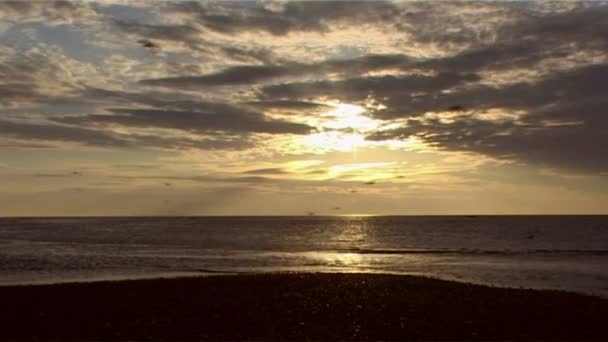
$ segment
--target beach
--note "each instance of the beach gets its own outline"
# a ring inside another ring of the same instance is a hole
[[[254,274],[164,279],[148,279],[38,285],[1,286],[0,339],[7,340],[523,340],[608,340],[608,299],[560,291],[499,288],[412,276],[371,274],[284,273],[280,274]]]

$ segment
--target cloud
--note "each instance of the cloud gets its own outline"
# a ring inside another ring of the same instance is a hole
[[[549,59],[566,62],[568,57],[580,52],[587,52],[602,51],[608,48],[608,39],[604,33],[608,30],[608,6],[594,6],[589,4],[590,8],[579,9],[562,13],[549,13],[541,16],[533,15],[516,15],[514,20],[495,28],[493,32],[494,40],[487,44],[481,44],[452,55],[420,61],[415,67],[439,71],[466,72],[475,72],[483,70],[510,70],[520,68],[530,68],[541,69],[539,63]],[[548,70],[536,70],[541,73],[553,71],[554,67]],[[459,33],[459,37],[470,40],[463,35]]]
[[[104,25],[94,26],[100,35],[116,39],[116,45],[103,51],[114,57],[103,61],[118,68],[107,78],[92,61],[68,57],[70,50],[43,44],[33,48],[3,48],[0,57],[0,105],[35,117],[52,106],[67,103],[88,105],[86,109],[54,116],[43,122],[29,123],[7,120],[0,133],[16,139],[76,142],[93,146],[223,149],[239,149],[255,146],[257,134],[306,134],[315,130],[302,122],[324,108],[323,100],[361,104],[371,100],[378,105],[361,114],[381,121],[383,130],[368,135],[369,140],[404,139],[414,137],[446,151],[470,151],[501,159],[603,173],[608,168],[597,144],[606,144],[605,93],[603,84],[608,76],[607,43],[608,7],[591,4],[560,12],[530,12],[525,4],[440,2],[436,3],[358,2],[275,2],[205,2],[143,3],[135,15],[113,16],[110,11],[104,12]],[[105,5],[73,2],[4,2],[0,3],[5,18],[71,23],[79,11],[98,9]],[[288,51],[277,47],[291,39],[299,43],[318,38],[320,44],[302,44]],[[390,52],[376,50],[371,41],[391,42]],[[364,45],[352,32],[375,32]],[[307,116],[277,120],[279,112]],[[304,59],[304,51],[321,56],[316,60]],[[121,72],[117,65],[121,60],[132,73]],[[157,53],[146,53],[141,47],[163,49]],[[397,40],[388,40],[390,34],[401,37]],[[158,131],[172,133],[159,137]],[[258,36],[273,40],[251,39]]]
[[[408,120],[405,127],[371,134],[369,140],[402,139],[415,136],[432,145],[446,150],[471,151],[498,158],[552,167],[559,167],[588,172],[605,172],[608,168],[607,161],[598,147],[606,143],[605,94],[602,83],[608,76],[608,65],[605,60],[596,58],[596,52],[606,52],[605,20],[608,16],[607,7],[593,8],[532,18],[521,16],[496,31],[496,40],[449,56],[419,60],[396,56],[383,60],[376,55],[377,64],[373,68],[384,69],[396,68],[408,73],[400,75],[374,76],[363,75],[364,70],[374,70],[366,65],[350,68],[359,75],[343,78],[323,78],[322,70],[334,71],[329,61],[318,63],[316,68],[302,69],[302,75],[313,75],[319,79],[293,82],[280,81],[261,87],[258,94],[262,103],[281,101],[307,101],[321,96],[347,102],[361,103],[371,96],[386,108],[371,110],[368,114],[389,124],[394,120]],[[513,78],[502,85],[484,77],[506,75],[527,67],[537,73],[526,78]],[[246,80],[251,83],[265,81],[261,78]]]
[[[86,145],[90,145],[110,147],[126,147],[128,144],[124,141],[106,133],[90,129],[50,124],[30,123],[19,123],[4,120],[0,122],[0,134],[24,140],[42,140],[66,142],[73,142],[82,143]]]
[[[255,83],[264,80],[289,75],[290,69],[276,66],[261,66],[239,66],[226,69],[216,73],[200,76],[190,76],[174,77],[155,79],[148,79],[140,81],[142,85],[159,86],[182,89],[195,89],[208,86],[227,85],[238,85]]]
[[[289,174],[289,172],[281,168],[264,168],[262,169],[256,169],[245,171],[244,170],[243,174],[250,174],[259,175],[257,174],[266,175],[276,175]]]
[[[224,34],[233,34],[241,32],[261,31],[280,36],[296,31],[328,31],[332,25],[337,23],[360,24],[368,22],[384,22],[396,16],[399,12],[398,8],[391,2],[377,1],[373,2],[367,1],[298,1],[291,2],[268,4],[260,3],[221,3],[181,2],[172,4],[168,9],[168,13],[176,13],[190,17],[206,28]]]
[[[39,1],[9,1],[0,1],[0,18],[12,21],[19,22],[27,20],[40,21],[52,24],[62,24],[71,23],[74,21],[90,19],[97,16],[96,12],[91,8],[90,3],[79,1],[65,1],[61,0],[53,1],[47,1],[43,0]]]
[[[48,123],[34,123],[18,122],[2,120],[0,124],[0,136],[13,138],[26,141],[40,141],[54,143],[75,143],[94,147],[113,148],[139,148],[148,147],[166,149],[178,149],[227,150],[251,148],[254,142],[249,138],[240,136],[220,135],[204,137],[172,136],[163,136],[133,132],[126,134],[122,134],[104,130],[73,126],[59,125]],[[16,147],[40,148],[39,144],[29,145],[17,144]],[[51,147],[46,144],[41,147]]]
[[[261,98],[265,100],[274,99],[306,99],[320,97],[324,97],[341,100],[345,102],[363,102],[369,97],[380,99],[386,104],[386,108],[376,111],[375,115],[382,118],[404,114],[404,108],[395,105],[403,99],[411,99],[415,103],[415,98],[421,94],[433,95],[464,83],[478,81],[479,77],[473,74],[442,73],[434,76],[421,75],[387,76],[380,76],[358,77],[335,81],[325,80],[306,82],[299,82],[270,85],[262,88],[260,92]]]
[[[33,50],[23,53],[19,53],[12,49],[6,48],[0,58],[0,76],[2,80],[0,82],[0,105],[9,106],[13,106],[21,103],[38,101],[56,96],[59,89],[65,90],[66,83],[60,72],[60,66],[53,61],[48,55],[43,52]],[[45,89],[44,84],[53,83],[57,85],[56,89]],[[69,84],[67,90],[72,87]]]
[[[160,45],[160,41],[165,50],[183,50],[202,54],[207,58],[216,55],[220,55],[230,60],[245,61],[267,62],[276,59],[270,50],[261,47],[239,46],[234,44],[228,45],[222,42],[211,39],[207,39],[203,31],[195,25],[166,23],[160,24],[153,24],[122,20],[114,18],[110,18],[107,22],[111,29],[119,34],[127,34],[134,37],[137,42],[145,41],[150,42],[154,41],[156,45]]]
[[[160,24],[148,24],[111,18],[109,21],[110,26],[122,32],[122,33],[135,34],[147,40],[160,40],[164,41],[185,43],[192,46],[195,46],[202,40],[200,36],[201,31],[192,26],[186,25]]]
[[[59,48],[51,47],[45,49],[36,47],[21,51],[10,48],[0,48],[0,94],[0,106],[13,107],[45,103],[73,102],[87,84],[99,84],[104,81],[92,65],[65,56]]]
[[[393,130],[374,133],[369,138],[374,140],[395,139],[405,139],[413,135],[432,145],[449,150],[472,151],[498,158],[510,159],[553,167],[558,167],[590,172],[608,172],[608,159],[602,149],[608,142],[608,121],[606,114],[608,104],[602,84],[608,75],[608,65],[593,65],[555,74],[533,83],[519,83],[500,88],[480,86],[438,96],[432,100],[440,113],[448,104],[462,104],[466,109],[456,116],[438,113],[435,117],[424,116],[424,108],[430,107],[431,103],[411,107],[414,112],[408,115],[417,117],[408,121],[406,126]]]
[[[269,118],[263,113],[246,107],[223,102],[200,101],[197,97],[193,97],[186,94],[149,92],[135,92],[117,91],[98,88],[87,88],[81,93],[84,98],[102,103],[111,102],[128,106],[139,106],[144,105],[151,108],[136,108],[122,107],[105,109],[116,115],[98,114],[60,117],[53,119],[60,123],[83,125],[108,125],[112,124],[133,127],[168,128],[200,133],[221,132],[244,134],[255,133],[286,134],[305,134],[312,131],[312,127],[303,124]],[[283,107],[288,106],[304,106],[295,101],[283,103]],[[268,108],[272,103],[267,103],[261,107]],[[280,101],[273,106],[281,106]],[[254,104],[247,107],[256,107]],[[313,106],[306,104],[309,108]]]
[[[138,91],[115,90],[97,87],[86,87],[80,93],[81,97],[93,102],[98,103],[107,104],[111,103],[119,105],[141,105],[166,109],[191,110],[193,111],[199,108],[214,108],[214,110],[226,110],[233,111],[234,109],[228,105],[225,106],[221,103],[202,102],[199,96],[189,94],[172,92]]]
[[[62,123],[84,125],[99,124],[103,125],[111,124],[125,126],[152,128],[162,128],[175,129],[198,133],[214,132],[219,131],[223,132],[238,133],[304,134],[311,131],[312,127],[302,124],[265,118],[263,114],[239,109],[226,104],[212,103],[200,103],[199,111],[187,111],[152,109],[113,108],[107,110],[116,114],[108,115],[88,115],[56,118],[55,120]]]
[[[430,88],[426,89],[419,88],[421,93],[413,95],[395,96],[399,88],[385,84],[386,88],[378,92],[378,96],[389,96],[384,102],[390,109],[376,113],[379,118],[390,119],[418,116],[430,111],[441,111],[456,106],[474,110],[483,110],[493,108],[500,108],[511,112],[571,101],[583,101],[604,95],[604,91],[601,85],[604,78],[608,76],[608,65],[601,64],[587,66],[558,73],[551,74],[534,82],[528,81],[520,82],[500,87],[482,84],[474,84],[448,92],[434,91]]]
[[[254,142],[250,135],[258,133],[277,134],[305,134],[314,129],[303,124],[268,118],[263,113],[222,102],[203,102],[191,96],[172,93],[139,92],[126,92],[90,87],[86,87],[77,93],[79,101],[104,104],[114,103],[126,106],[139,106],[139,108],[125,107],[111,108],[105,109],[114,114],[98,114],[65,116],[57,115],[49,118],[50,123],[7,122],[0,134],[19,139],[77,143],[94,146],[129,148],[148,147],[178,149],[242,149],[252,147]],[[160,136],[150,132],[149,129],[161,129],[178,130],[171,134]],[[116,125],[130,129],[119,134],[115,132]],[[151,107],[144,110],[141,105]],[[187,134],[178,134],[179,130]]]
[[[584,8],[562,13],[546,15],[540,18],[532,18],[522,25],[517,25],[508,28],[512,31],[506,34],[514,38],[524,39],[531,38],[540,40],[565,41],[575,42],[580,46],[601,44],[604,48],[608,42],[608,37],[604,34],[608,28],[608,24],[605,19],[608,15],[608,7],[605,3],[597,2],[596,4],[590,3]]]
[[[33,174],[32,177],[39,178],[72,178],[77,176],[81,176],[81,173],[77,171],[74,171],[70,173],[41,173]]]
[[[325,104],[308,101],[288,100],[272,100],[270,101],[253,101],[243,102],[243,104],[254,107],[264,109],[292,110],[310,110],[321,109],[331,107]]]
[[[179,150],[184,149],[211,150],[243,150],[255,146],[254,141],[248,137],[224,135],[204,136],[200,137],[166,136],[162,137],[157,135],[149,134],[130,134],[123,137],[128,140],[132,147],[151,147],[155,148]]]
[[[375,70],[387,69],[398,66],[402,67],[411,63],[412,58],[402,55],[376,55],[372,54],[350,59],[332,60],[308,64],[292,62],[280,65],[244,65],[232,67],[205,75],[172,77],[140,80],[141,84],[149,86],[158,86],[179,89],[197,89],[218,86],[251,85],[274,81],[280,78],[306,76],[321,76],[338,73],[347,75],[352,74],[360,74]]]

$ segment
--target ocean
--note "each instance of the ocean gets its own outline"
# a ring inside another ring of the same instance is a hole
[[[255,217],[175,217],[117,218],[0,218],[0,285],[44,283],[121,279],[262,272],[352,272],[409,274],[505,287],[569,290],[608,297],[608,216],[415,216],[325,217],[317,216],[295,217]]]

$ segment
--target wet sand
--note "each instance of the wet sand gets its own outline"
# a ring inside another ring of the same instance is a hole
[[[273,274],[120,281],[27,286],[0,286],[0,340],[266,340],[410,340],[414,339],[439,340],[608,340],[608,299],[563,292],[496,288],[410,276],[355,274]]]

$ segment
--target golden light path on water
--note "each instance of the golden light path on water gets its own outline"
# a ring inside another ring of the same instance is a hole
[[[323,252],[315,253],[314,257],[320,260],[325,264],[331,267],[339,268],[341,272],[360,272],[372,266],[373,260],[371,256],[356,252],[348,252],[351,250],[364,249],[372,243],[372,237],[370,233],[370,223],[368,218],[363,216],[345,216],[329,228],[334,235],[328,239],[328,245],[337,247],[335,252]]]
[[[373,215],[344,215],[327,227],[330,236],[323,236],[328,250],[321,252],[311,252],[308,256],[324,266],[323,272],[360,273],[384,273],[429,275],[434,274],[430,269],[436,266],[437,258],[424,253],[397,253],[385,252],[392,249],[386,247],[386,241],[377,240],[374,222]],[[428,272],[420,270],[422,265],[427,265]],[[395,269],[394,265],[399,265]]]

